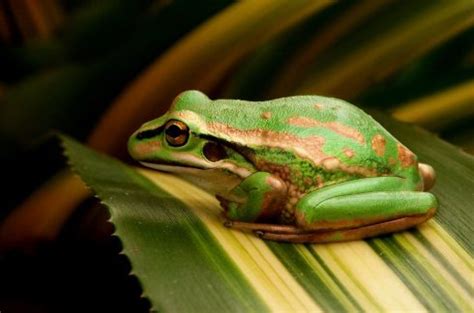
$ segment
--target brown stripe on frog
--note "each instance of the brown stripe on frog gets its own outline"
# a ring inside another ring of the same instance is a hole
[[[329,171],[335,171],[340,170],[349,174],[354,174],[366,177],[376,176],[377,172],[376,168],[369,168],[360,166],[348,165],[335,157],[326,155],[322,150],[325,143],[325,139],[318,136],[299,137],[288,133],[281,133],[269,130],[261,129],[256,129],[242,130],[223,124],[215,122],[210,122],[207,126],[208,131],[217,135],[225,140],[228,138],[230,142],[242,144],[246,146],[256,146],[280,149],[284,151],[293,151],[299,157],[307,160],[311,162],[317,167],[322,167]]]
[[[152,141],[140,142],[133,146],[133,156],[139,159],[141,159],[150,155],[154,152],[155,152],[161,149],[161,142],[156,140]]]
[[[337,122],[323,122],[313,119],[306,117],[290,117],[287,122],[291,125],[308,128],[315,127],[324,127],[329,129],[345,137],[350,138],[360,143],[360,144],[364,144],[365,140],[364,136],[360,132],[353,128],[342,124]]]
[[[272,114],[271,112],[267,111],[263,112],[262,112],[260,116],[262,119],[269,120],[271,118]]]
[[[343,152],[346,156],[348,158],[352,158],[355,154],[355,153],[352,149],[348,148],[344,148],[343,151]]]
[[[391,166],[395,166],[397,162],[395,158],[391,156],[390,156],[388,160],[388,164]]]
[[[328,156],[322,151],[325,141],[324,137],[314,136],[310,136],[302,138],[288,133],[271,131],[272,130],[258,129],[241,130],[224,124],[214,122],[210,122],[207,126],[208,131],[212,134],[220,135],[218,137],[229,138],[230,142],[240,143],[246,146],[248,145],[252,146],[252,145],[271,148],[277,148],[286,151],[294,151],[294,153],[300,157],[311,161],[316,165],[320,165],[321,161]]]
[[[397,142],[398,158],[402,167],[406,168],[415,165],[417,161],[416,162],[416,157],[414,153],[412,152],[407,148],[401,144]]]
[[[269,176],[266,180],[267,184],[273,187],[265,193],[262,205],[262,209],[260,214],[257,219],[259,221],[265,221],[274,219],[275,217],[280,218],[281,210],[284,206],[286,201],[287,195],[287,184],[279,178],[273,176]]]
[[[262,159],[254,159],[257,170],[268,172],[284,183],[286,187],[283,201],[279,203],[278,209],[280,210],[280,221],[284,224],[294,224],[294,208],[297,202],[306,192],[311,186],[297,186],[293,181],[291,176],[292,173],[290,167],[286,165],[268,162]],[[269,216],[268,212],[265,216]],[[277,188],[281,190],[283,188]]]
[[[361,166],[349,165],[344,163],[336,157],[329,157],[321,161],[322,167],[329,171],[333,171],[340,170],[346,173],[351,174],[360,175],[366,177],[371,177],[379,175],[376,168],[369,168]]]
[[[381,134],[377,134],[372,138],[371,143],[372,149],[373,149],[377,156],[382,157],[385,153],[386,139]]]

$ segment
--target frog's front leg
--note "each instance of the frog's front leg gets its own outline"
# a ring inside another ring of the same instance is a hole
[[[303,234],[284,234],[273,232],[264,232],[260,235],[266,239],[296,242],[320,242],[353,240],[401,230],[408,228],[423,222],[433,216],[437,206],[437,200],[431,193],[411,191],[409,186],[403,178],[395,177],[377,177],[361,179],[327,187],[310,193],[305,196],[297,203],[295,211],[297,226],[305,230]]]
[[[236,199],[243,199],[241,202],[220,200],[226,210],[225,215],[230,220],[225,226],[237,228],[245,228],[244,224],[251,223],[258,221],[264,221],[269,220],[276,216],[283,205],[286,198],[287,189],[285,184],[281,179],[266,172],[256,172],[246,178],[236,187],[230,192]]]

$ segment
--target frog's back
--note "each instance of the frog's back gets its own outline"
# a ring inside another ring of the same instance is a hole
[[[370,116],[355,106],[343,100],[318,96],[297,96],[265,101],[218,100],[201,103],[191,106],[193,110],[206,120],[208,134],[248,147],[256,152],[256,162],[262,160],[262,165],[270,162],[281,163],[298,168],[311,168],[310,175],[314,175],[316,170],[325,179],[340,180],[393,174],[404,177],[411,177],[417,181],[418,173],[416,156],[412,153]],[[292,164],[306,162],[307,164]]]

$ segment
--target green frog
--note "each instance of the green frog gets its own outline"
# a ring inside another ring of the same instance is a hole
[[[417,156],[395,138],[370,116],[355,106],[342,100],[318,96],[296,96],[258,102],[226,99],[212,100],[200,91],[191,90],[179,94],[164,115],[142,125],[129,139],[128,148],[130,155],[144,166],[178,175],[216,195],[223,209],[225,226],[247,231],[253,231],[264,239],[292,242],[325,242],[354,240],[407,229],[428,220],[434,215],[438,205],[436,197],[427,191],[434,184],[435,172],[431,166],[418,162]]]

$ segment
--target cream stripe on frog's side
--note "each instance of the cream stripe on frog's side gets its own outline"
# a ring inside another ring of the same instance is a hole
[[[418,312],[425,312],[426,310],[423,306],[397,276],[364,241],[356,241],[358,242],[318,245],[312,245],[312,247],[330,267],[340,282],[344,284],[347,289],[354,293],[359,303],[363,306],[366,311],[403,311],[412,310]],[[383,288],[379,285],[383,283]],[[386,293],[388,289],[391,293]]]
[[[140,172],[166,191],[174,195],[191,209],[205,224],[209,230],[226,251],[272,311],[305,312],[318,312],[322,311],[306,292],[294,279],[285,268],[261,240],[251,235],[227,229],[222,226],[222,222],[218,220],[219,207],[213,197],[196,187],[170,175],[139,169]],[[242,247],[240,250],[235,247]],[[176,188],[179,184],[180,188]]]

